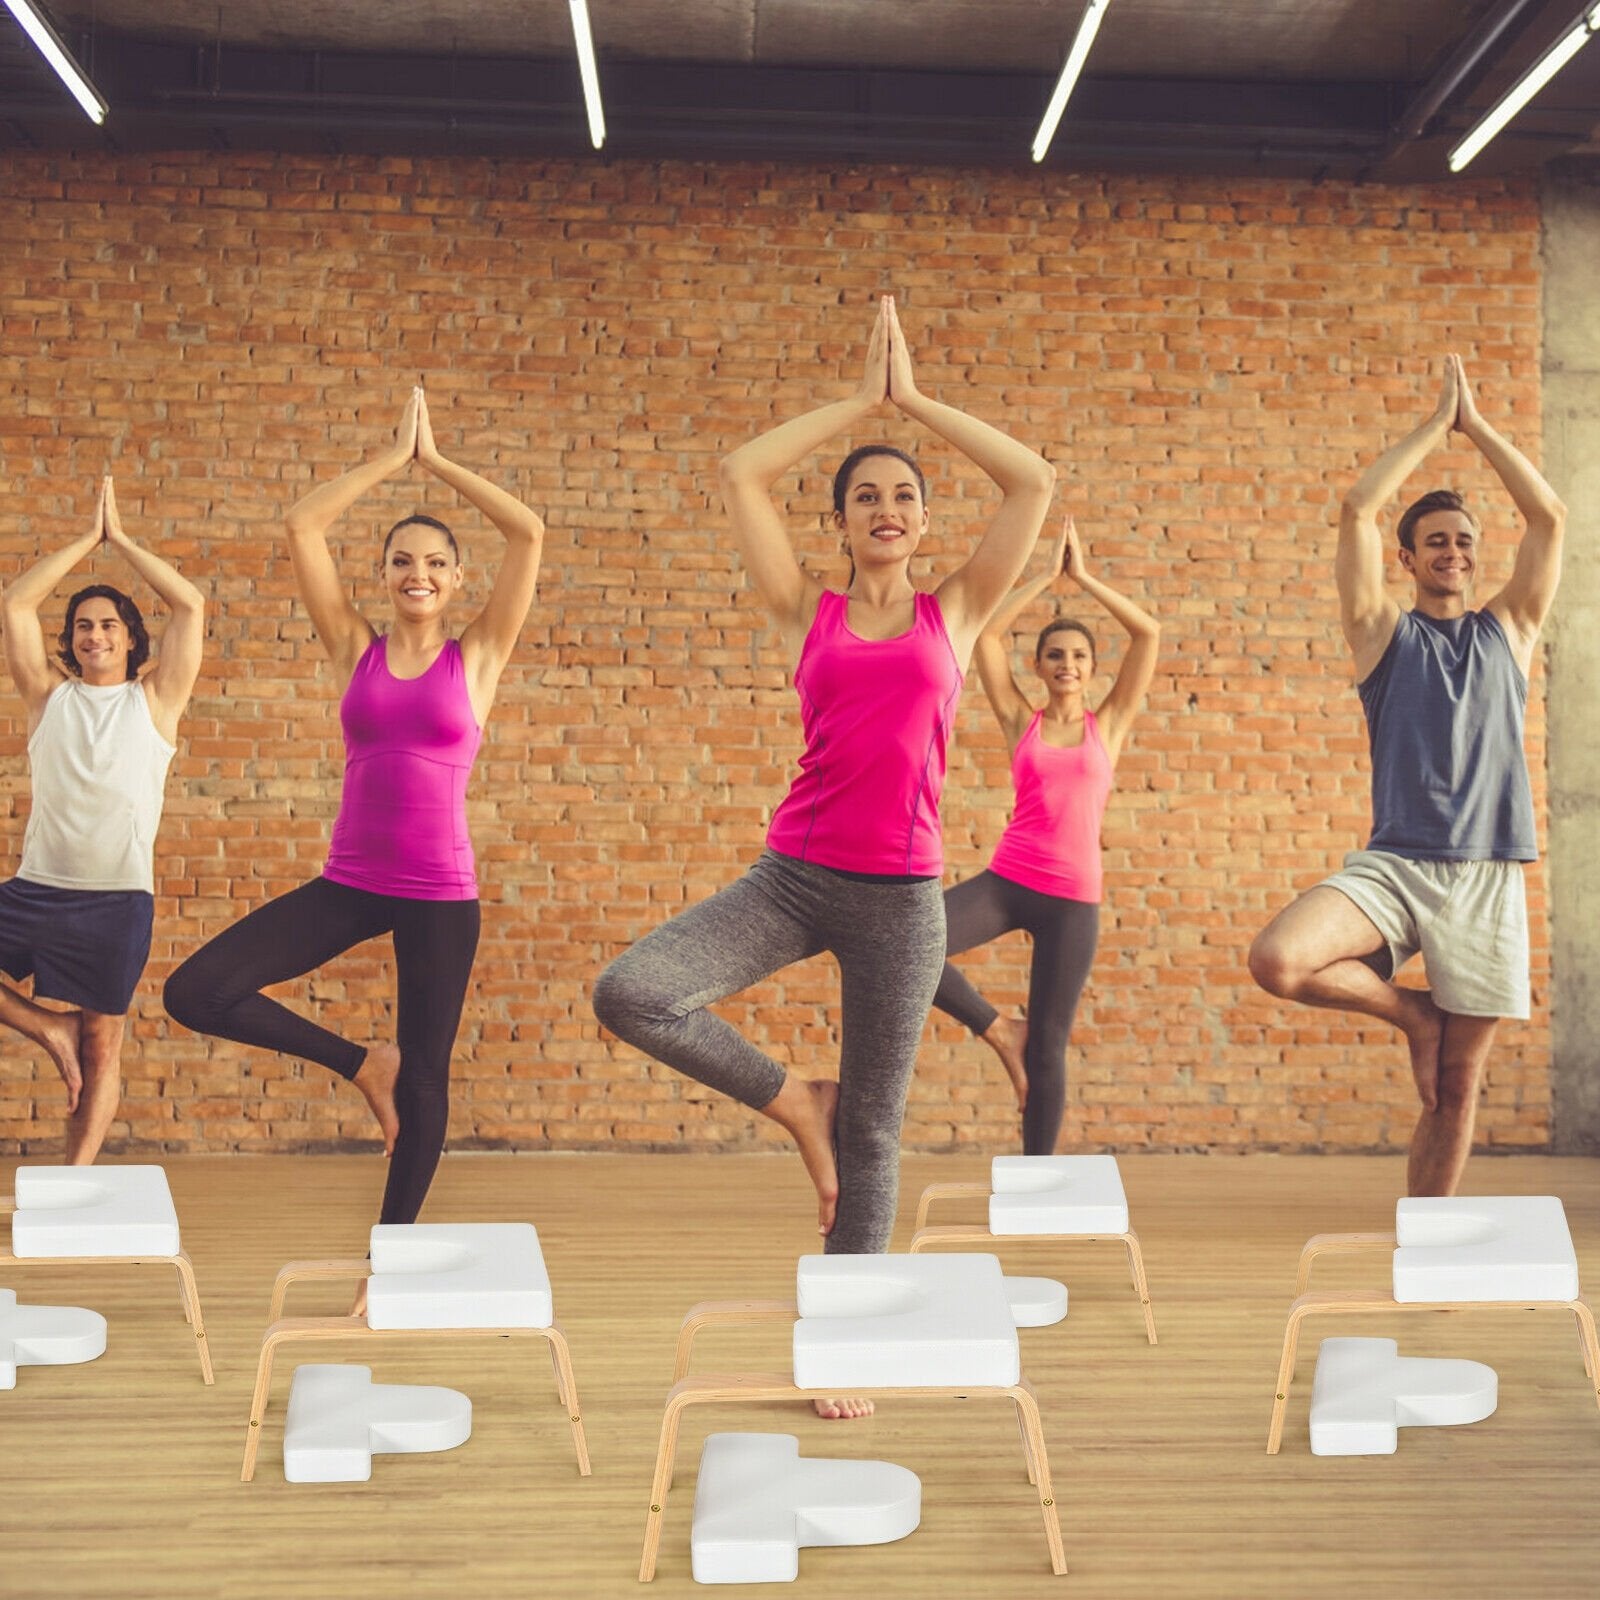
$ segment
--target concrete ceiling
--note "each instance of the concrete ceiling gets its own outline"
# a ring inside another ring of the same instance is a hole
[[[0,146],[224,147],[583,156],[587,151],[567,0],[50,0],[58,26],[114,107],[105,131],[87,125],[9,18],[0,15]],[[1578,0],[1113,0],[1050,160],[1056,167],[1329,174],[1396,180],[1444,175],[1443,151],[1576,14]],[[934,161],[1020,166],[1081,10],[1080,0],[589,0],[609,124],[606,156]],[[1600,116],[1600,42],[1585,51],[1473,168],[1473,175],[1528,168],[1570,151],[1593,153]]]

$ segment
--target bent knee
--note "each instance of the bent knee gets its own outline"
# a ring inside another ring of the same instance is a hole
[[[191,1031],[204,1034],[218,1034],[224,1030],[229,1011],[241,999],[253,991],[235,981],[230,983],[226,973],[194,956],[169,975],[163,988],[163,1005],[170,1017]]]
[[[668,1009],[661,998],[630,959],[631,952],[626,952],[608,966],[595,981],[591,997],[591,1005],[598,1022],[624,1042],[632,1042]]]
[[[1247,959],[1250,975],[1257,985],[1269,993],[1282,998],[1292,997],[1306,977],[1304,964],[1293,960],[1284,945],[1269,930],[1257,935],[1250,948]]]
[[[168,976],[163,989],[163,1005],[169,1017],[194,1032],[207,1032],[206,1024],[212,1020],[215,1007],[206,989],[194,979],[189,964],[185,963]]]

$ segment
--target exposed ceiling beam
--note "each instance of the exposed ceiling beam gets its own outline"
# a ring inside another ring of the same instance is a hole
[[[306,147],[332,138],[342,148],[366,148],[386,138],[405,140],[408,153],[435,147],[443,153],[570,155],[585,152],[579,80],[572,59],[356,54],[166,43],[99,36],[97,68],[117,107],[115,137],[124,148],[210,142],[221,133],[237,148],[254,138]],[[727,67],[608,59],[605,71],[618,112],[608,132],[607,154],[638,157],[929,160],[1024,166],[1036,113],[1052,81],[1042,74]],[[1381,85],[1090,78],[1081,83],[1048,166],[1080,168],[1097,162],[1226,170],[1353,170],[1376,159],[1391,126],[1392,98]],[[7,97],[10,116],[39,144],[82,144],[84,135],[63,126],[43,97],[16,91]]]

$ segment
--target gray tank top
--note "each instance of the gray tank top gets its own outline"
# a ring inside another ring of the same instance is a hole
[[[1458,618],[1438,620],[1414,612],[1402,612],[1393,637],[1379,664],[1357,688],[1368,724],[1371,757],[1373,830],[1367,847],[1414,859],[1534,861],[1537,857],[1532,800],[1523,745],[1527,683],[1498,620],[1488,611],[1468,612]]]

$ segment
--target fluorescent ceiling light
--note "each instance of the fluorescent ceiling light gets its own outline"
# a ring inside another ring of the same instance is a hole
[[[586,0],[568,0],[578,55],[591,141],[596,150],[603,146],[606,133],[596,62]]]
[[[1600,2],[1585,8],[1558,41],[1523,74],[1512,87],[1448,154],[1448,165],[1451,172],[1461,172],[1505,126],[1600,29]]]
[[[7,7],[91,120],[98,125],[103,122],[110,108],[83,72],[49,22],[31,0],[3,0]]]
[[[1048,150],[1073,88],[1079,76],[1110,0],[1087,0],[1076,35],[1033,143],[1032,158],[1035,163],[1041,162]]]

